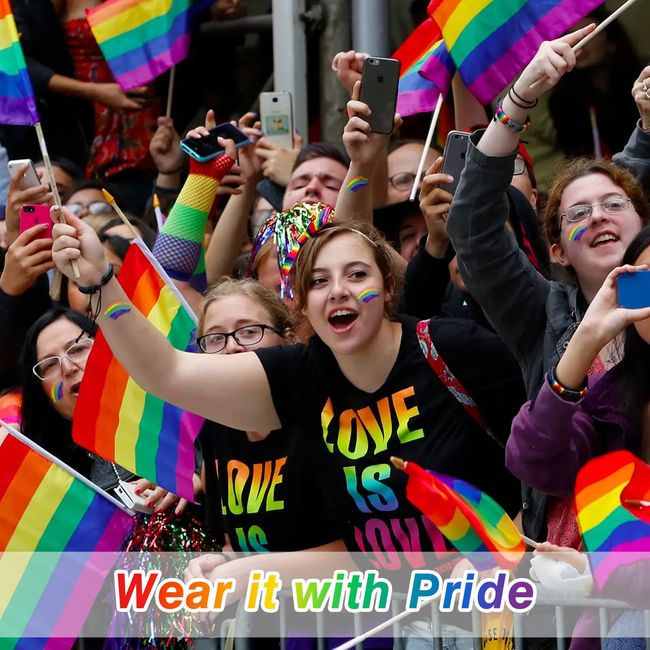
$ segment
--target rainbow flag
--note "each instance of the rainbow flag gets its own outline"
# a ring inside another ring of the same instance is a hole
[[[601,589],[612,573],[620,566],[639,561],[642,554],[646,559],[650,548],[650,508],[640,506],[641,501],[650,502],[650,468],[630,452],[623,450],[609,453],[591,460],[578,473],[574,492],[577,520],[585,548],[590,554],[589,558],[595,583]]]
[[[120,550],[134,523],[133,517],[115,500],[6,424],[9,433],[0,443],[0,579],[2,586],[0,597],[0,644],[1,648],[44,647],[69,647],[80,630],[109,570],[113,567],[116,551]]]
[[[39,118],[34,97],[31,81],[28,73],[11,7],[9,0],[0,0],[0,123],[10,125],[32,125],[39,122]]]
[[[513,521],[501,507],[489,496],[470,484],[458,479],[424,469],[415,463],[408,461],[404,469],[408,477],[406,494],[409,501],[428,517],[453,546],[462,553],[491,553],[490,566],[494,566],[495,561],[501,568],[510,569],[516,567],[523,557],[525,546],[522,538]],[[483,557],[475,556],[471,559],[474,564],[481,564],[480,568],[487,568],[482,565]]]
[[[96,337],[88,360],[77,403],[73,423],[73,438],[79,444],[106,459],[114,461],[129,470],[180,496],[194,501],[193,478],[195,467],[194,443],[204,419],[185,411],[145,392],[128,374],[114,356],[101,332]],[[178,350],[196,351],[195,337],[196,317],[181,295],[142,241],[136,238],[132,242],[119,275],[119,281],[132,303]]]
[[[192,6],[192,0],[110,0],[86,11],[86,17],[97,42],[117,82],[123,90],[128,90],[148,83],[184,59],[189,50],[191,19],[197,8]]]
[[[478,100],[485,104],[489,103],[507,86],[532,58],[542,41],[557,38],[605,0],[431,0],[428,9],[429,16],[440,26],[445,43],[444,51],[426,61],[421,69],[421,75],[435,83],[442,83],[457,68],[466,85]]]
[[[435,55],[436,50],[443,45],[442,34],[436,22],[429,17],[414,31],[394,53],[393,58],[400,60],[401,66],[398,90],[397,112],[404,116],[425,112],[433,111],[439,94],[446,94],[450,85],[451,77],[446,85],[439,86],[419,74],[420,69],[429,58]]]

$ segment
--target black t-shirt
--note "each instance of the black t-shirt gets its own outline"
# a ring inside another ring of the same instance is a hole
[[[265,439],[251,442],[243,432],[207,420],[201,431],[200,438],[205,466],[206,488],[206,523],[227,533],[233,550],[240,552],[276,552],[301,550],[318,546],[341,538],[342,533],[339,526],[326,513],[320,484],[315,477],[316,468],[307,451],[306,436],[294,428],[273,431]]]
[[[419,552],[443,551],[448,547],[437,528],[405,498],[406,475],[393,467],[388,458],[393,455],[470,482],[494,498],[512,516],[520,507],[519,484],[505,468],[504,450],[481,429],[437,377],[420,348],[416,332],[416,319],[401,316],[402,336],[398,357],[384,385],[372,394],[359,390],[345,378],[330,349],[315,336],[308,345],[255,350],[268,376],[275,407],[284,428],[297,425],[309,435],[313,456],[321,461],[320,477],[339,516],[347,523],[344,538],[349,550],[374,554],[368,559],[376,566],[387,569],[398,568],[386,552],[410,552],[409,561],[414,567],[424,564]],[[492,432],[505,442],[513,418],[525,398],[520,369],[498,336],[465,319],[432,319],[429,331],[438,352],[478,405]]]

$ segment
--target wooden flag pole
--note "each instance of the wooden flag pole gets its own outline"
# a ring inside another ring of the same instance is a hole
[[[134,238],[140,238],[140,235],[117,204],[114,197],[106,189],[102,189],[102,193],[105,199],[112,207],[124,224],[130,231]]]
[[[431,122],[427,136],[422,154],[417,170],[412,189],[409,197],[409,201],[414,201],[420,178],[424,168],[425,160],[431,144],[439,116],[443,101],[443,95],[440,93],[434,110]]]
[[[171,67],[169,79],[167,99],[166,110],[165,117],[170,118],[171,116],[172,102],[174,89],[175,79],[175,73],[176,67],[175,65]]]
[[[50,187],[52,191],[55,205],[58,209],[60,223],[66,224],[62,208],[62,204],[56,183],[54,177],[52,166],[42,128],[40,121],[34,124],[43,160],[50,180]],[[80,277],[79,267],[76,260],[71,260],[71,265],[74,277],[78,280]]]

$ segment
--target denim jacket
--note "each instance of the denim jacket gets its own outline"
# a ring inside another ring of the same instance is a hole
[[[468,148],[466,162],[447,222],[447,231],[456,252],[460,271],[472,297],[479,303],[493,327],[512,351],[521,366],[528,397],[532,398],[539,389],[546,371],[557,364],[582,317],[578,287],[547,280],[538,273],[520,249],[513,235],[505,226],[508,216],[508,204],[505,191],[511,181],[516,151],[507,156],[486,156],[475,147],[482,134],[478,132],[473,135]],[[615,162],[631,170],[646,190],[650,189],[650,134],[645,133],[637,126],[624,150],[614,157]],[[524,485],[522,499],[524,531],[535,540],[546,539],[546,496]]]

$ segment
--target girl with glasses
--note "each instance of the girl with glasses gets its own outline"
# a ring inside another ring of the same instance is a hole
[[[642,120],[622,154],[615,156],[615,162],[582,158],[570,162],[558,172],[544,211],[543,224],[553,261],[569,274],[569,282],[552,282],[539,275],[506,228],[508,206],[505,190],[511,180],[520,137],[529,126],[527,114],[541,94],[553,88],[565,72],[575,67],[576,57],[571,48],[593,30],[593,24],[540,46],[539,50],[500,102],[493,120],[483,134],[474,133],[469,144],[465,168],[451,206],[447,227],[465,285],[522,367],[529,399],[537,393],[546,371],[558,363],[587,308],[612,269],[620,264],[624,251],[650,216],[643,189],[624,165],[647,177],[650,148],[650,102],[641,91],[643,80],[650,72],[645,69],[633,87]],[[523,517],[525,534],[539,541],[546,539],[564,546],[577,546],[580,538],[569,501],[554,497],[549,500],[542,494],[525,490]],[[616,347],[608,343],[595,358],[592,372],[604,371],[618,360]]]

